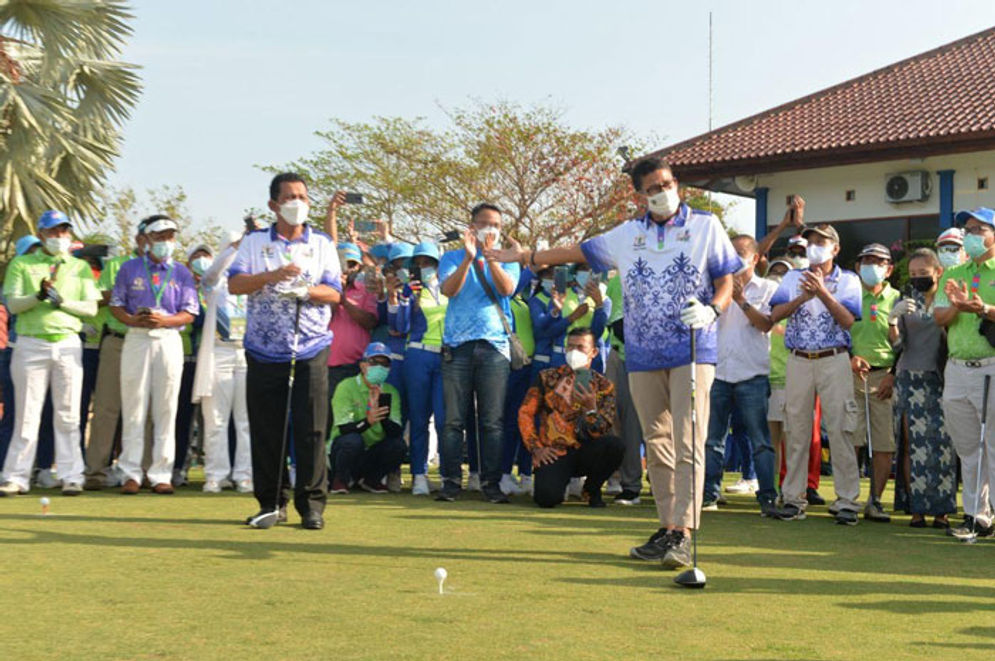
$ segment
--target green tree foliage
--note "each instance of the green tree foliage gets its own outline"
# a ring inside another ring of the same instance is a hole
[[[131,35],[129,6],[118,0],[0,0],[0,241],[7,250],[13,237],[32,231],[34,221],[45,208],[62,209],[80,223],[95,216],[99,203],[97,194],[120,146],[120,128],[139,98],[141,87],[136,66],[119,61],[124,42]]]

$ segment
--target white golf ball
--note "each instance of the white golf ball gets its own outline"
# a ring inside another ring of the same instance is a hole
[[[43,506],[48,506],[50,503],[50,499],[47,497],[41,497],[40,500],[40,504]]]
[[[444,581],[447,577],[447,573],[446,569],[440,567],[435,570],[434,575],[437,581]]]

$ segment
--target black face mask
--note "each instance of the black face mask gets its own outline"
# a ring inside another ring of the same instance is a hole
[[[934,278],[927,276],[922,277],[912,277],[909,281],[913,288],[920,293],[925,293],[932,289],[935,283]]]

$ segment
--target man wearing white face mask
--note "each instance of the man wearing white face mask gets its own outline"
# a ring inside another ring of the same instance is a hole
[[[285,460],[281,455],[292,352],[296,342],[296,369],[290,409],[292,437],[296,462],[294,504],[301,517],[303,529],[322,530],[328,479],[324,437],[329,410],[327,359],[333,335],[329,329],[332,307],[342,301],[341,269],[335,245],[328,236],[305,225],[310,208],[307,186],[300,174],[282,172],[270,181],[268,206],[278,219],[270,228],[253,232],[244,237],[229,271],[229,294],[248,296],[246,330],[243,340],[247,363],[246,386],[251,438],[254,493],[262,514],[273,511],[274,504],[279,504],[279,521],[286,521],[285,507],[291,492]],[[282,493],[277,494],[278,471],[283,472]],[[294,325],[299,305],[299,328]]]
[[[17,316],[16,331],[19,337],[12,356],[11,369],[15,398],[13,434],[3,467],[3,482],[0,486],[0,496],[27,493],[36,452],[42,410],[50,385],[54,410],[54,431],[57,474],[62,481],[63,495],[76,495],[82,492],[84,464],[80,447],[80,400],[83,379],[82,348],[79,333],[82,329],[82,318],[95,316],[100,295],[88,263],[69,255],[72,225],[66,215],[58,211],[46,211],[38,221],[38,233],[42,241],[42,249],[15,259],[9,264],[4,281],[3,290],[8,310]]]
[[[124,476],[123,494],[132,495],[139,491],[143,477],[142,462],[145,445],[144,436],[147,418],[150,411],[153,423],[152,461],[145,475],[156,494],[173,494],[172,478],[175,455],[175,428],[184,361],[184,355],[180,329],[193,321],[199,310],[199,302],[193,276],[184,264],[174,261],[176,222],[164,215],[156,215],[146,219],[146,235],[149,246],[148,253],[124,263],[117,274],[110,300],[110,313],[128,328],[121,354],[122,449],[118,464]]]
[[[855,525],[857,521],[859,486],[856,453],[845,432],[854,432],[857,422],[857,403],[854,398],[848,353],[851,342],[849,330],[855,321],[861,318],[861,290],[858,276],[833,264],[839,249],[839,238],[835,229],[826,223],[804,229],[803,236],[808,241],[807,256],[812,266],[805,270],[795,269],[787,273],[770,301],[772,322],[788,319],[785,335],[785,345],[789,352],[786,368],[785,427],[787,431],[785,450],[786,475],[782,485],[783,508],[778,512],[778,519],[792,520],[805,518],[809,449],[812,433],[815,396],[819,396],[832,450],[831,455],[837,500],[832,507],[839,524]]]
[[[941,233],[937,239],[936,244],[937,255],[941,265],[944,269],[948,269],[964,263],[969,259],[964,250],[964,233],[962,228],[953,227],[945,230]]]
[[[524,444],[532,454],[534,467],[534,500],[539,507],[550,508],[562,502],[567,484],[574,477],[585,476],[583,494],[590,507],[605,507],[601,492],[602,485],[621,463],[625,449],[620,438],[610,435],[616,413],[615,391],[612,382],[590,367],[597,350],[594,336],[589,328],[579,327],[569,331],[567,338],[566,364],[541,371],[528,391],[518,414],[518,421]]]

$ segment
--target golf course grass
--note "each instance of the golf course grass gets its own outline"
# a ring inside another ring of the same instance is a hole
[[[726,509],[704,514],[699,563],[709,579],[706,590],[679,589],[657,565],[630,560],[626,552],[655,530],[655,511],[647,493],[641,506],[593,510],[577,502],[542,512],[521,496],[512,505],[491,505],[468,493],[458,503],[441,503],[404,494],[374,495],[363,493],[329,497],[324,531],[302,531],[297,514],[272,530],[251,530],[237,523],[257,510],[251,495],[205,495],[196,483],[172,496],[121,496],[111,490],[70,498],[45,490],[0,501],[0,590],[6,605],[0,621],[0,659],[629,659],[825,659],[980,658],[995,651],[995,539],[964,545],[933,529],[909,529],[907,516],[897,516],[890,525],[862,521],[855,529],[834,525],[823,507],[813,508],[805,521],[781,522],[760,518],[750,496],[732,496]],[[441,566],[449,573],[441,596],[432,572]],[[39,496],[51,497],[51,515],[42,517]],[[828,480],[819,489],[828,498],[833,492]]]

